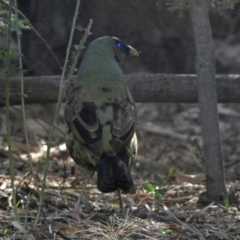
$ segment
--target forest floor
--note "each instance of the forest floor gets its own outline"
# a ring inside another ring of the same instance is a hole
[[[132,165],[132,173],[136,188],[136,195],[122,195],[125,208],[121,211],[117,193],[105,194],[100,193],[96,187],[96,175],[91,179],[84,193],[84,205],[81,212],[74,210],[75,204],[80,193],[86,176],[84,170],[77,166],[68,155],[64,141],[63,132],[63,124],[60,124],[55,136],[55,147],[51,149],[51,159],[46,184],[45,196],[40,221],[34,231],[33,225],[36,217],[39,201],[39,196],[26,157],[26,148],[20,114],[20,107],[12,107],[12,129],[15,185],[17,186],[17,195],[19,223],[16,222],[16,217],[11,202],[12,189],[9,174],[9,162],[7,158],[5,130],[4,125],[4,111],[1,115],[0,159],[0,239],[24,239],[29,240],[42,239],[107,239],[111,240],[160,239],[211,239],[240,240],[239,182],[240,176],[240,107],[236,104],[219,104],[220,124],[223,146],[223,155],[228,189],[235,200],[229,207],[213,203],[203,207],[198,201],[199,197],[205,190],[205,178],[203,164],[201,130],[199,123],[199,112],[196,104],[169,104],[138,104],[138,126],[139,152],[137,158]],[[42,160],[46,154],[46,141],[49,128],[50,116],[53,106],[30,106],[28,110],[28,127],[30,139],[30,149],[37,183],[41,184],[43,176],[44,161]]]

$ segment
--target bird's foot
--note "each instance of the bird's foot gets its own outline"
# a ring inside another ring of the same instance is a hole
[[[82,214],[83,210],[82,212],[82,208],[81,204],[83,204],[85,211],[83,212],[88,213],[90,213],[92,210],[91,204],[90,204],[88,199],[83,195],[81,195],[83,194],[79,195],[78,199],[74,206],[74,211],[79,213],[81,212]]]

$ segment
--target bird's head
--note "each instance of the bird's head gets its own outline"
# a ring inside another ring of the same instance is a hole
[[[82,63],[80,69],[79,74],[85,74],[91,72],[92,74],[94,67],[94,72],[99,72],[108,69],[108,72],[112,70],[116,72],[118,68],[121,72],[120,64],[121,65],[125,56],[139,56],[139,52],[131,46],[127,45],[122,41],[115,37],[106,36],[95,39],[88,47]]]
[[[109,54],[115,57],[115,58],[118,62],[122,63],[123,60],[125,56],[139,56],[139,52],[135,49],[129,45],[127,45],[121,40],[116,37],[104,36],[105,37],[101,37],[95,40],[89,45],[88,50],[90,51],[94,51],[94,53],[100,55],[100,54],[104,56]]]
[[[121,64],[125,56],[139,56],[139,52],[134,48],[129,45],[126,45],[124,42],[117,38],[116,37],[112,37],[110,41],[111,43],[111,48],[113,51],[115,57],[117,61],[119,61]]]

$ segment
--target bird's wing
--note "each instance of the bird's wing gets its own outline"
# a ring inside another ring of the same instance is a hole
[[[125,100],[115,99],[112,101],[103,102],[102,105],[98,105],[94,102],[86,101],[82,98],[83,95],[81,87],[74,87],[68,95],[65,107],[65,119],[67,123],[72,131],[73,135],[77,138],[79,142],[83,144],[87,144],[97,155],[101,155],[103,151],[107,151],[111,156],[111,153],[106,149],[114,149],[115,154],[116,152],[117,154],[124,145],[133,135],[135,131],[136,119],[136,109],[133,101],[130,94],[127,92]],[[108,130],[102,128],[110,121],[111,123],[110,132],[111,138],[110,136],[111,141],[107,141],[107,147],[104,142],[106,141],[102,142],[102,137],[106,136]],[[108,108],[108,107],[112,107],[111,113],[102,109],[104,109],[103,105]],[[108,117],[100,117],[103,115]],[[105,118],[105,122],[101,120]]]
[[[134,103],[131,98],[130,94],[129,93],[128,100],[123,102],[117,103],[113,103],[113,118],[111,128],[112,135],[113,137],[112,142],[112,146],[115,150],[117,153],[123,145],[132,137],[135,131],[136,121],[137,118],[136,113],[136,108]]]
[[[74,87],[69,93],[66,102],[64,115],[66,121],[73,133],[76,138],[83,144],[87,144],[95,153],[100,155],[103,151],[101,146],[102,128],[97,115],[97,108],[94,102],[84,101],[81,96],[82,96],[81,91],[81,87]]]

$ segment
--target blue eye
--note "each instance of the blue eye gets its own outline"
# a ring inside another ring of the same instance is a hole
[[[124,44],[121,42],[117,42],[117,44],[116,44],[119,49],[122,50],[125,48]]]

